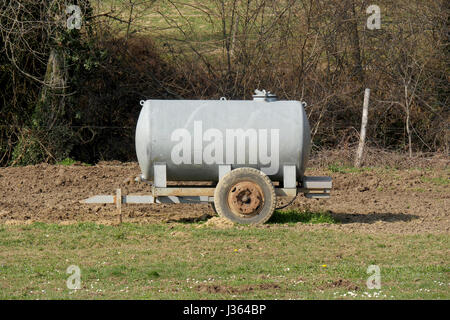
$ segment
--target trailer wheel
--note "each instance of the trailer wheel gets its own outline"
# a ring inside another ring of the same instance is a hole
[[[269,177],[260,170],[245,167],[232,170],[225,175],[219,182],[216,187],[214,195],[214,203],[216,211],[220,216],[241,224],[263,224],[271,217],[275,209],[276,200],[275,190]]]
[[[214,202],[210,202],[210,205],[216,215],[219,215],[216,209]]]

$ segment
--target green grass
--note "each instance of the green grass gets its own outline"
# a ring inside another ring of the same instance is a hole
[[[331,230],[326,227],[311,230],[299,224],[282,224],[280,220],[298,221],[299,212],[286,211],[276,213],[274,220],[279,222],[258,227],[236,226],[225,230],[193,224],[124,224],[120,226],[109,226],[85,223],[64,226],[55,224],[35,223],[27,226],[0,226],[0,299],[239,299],[371,299],[377,291],[379,299],[450,299],[448,254],[449,240],[448,235],[421,234],[417,235],[398,235],[349,233]],[[382,290],[370,290],[366,288],[368,266],[374,264],[380,266]],[[81,290],[70,290],[65,286],[69,275],[65,272],[71,264],[81,268]],[[327,220],[318,214],[306,221]]]
[[[137,31],[150,34],[157,40],[168,42],[178,39],[203,42],[211,40],[219,40],[223,39],[221,27],[221,20],[215,15],[208,15],[205,11],[217,12],[216,2],[211,1],[207,1],[202,4],[205,8],[201,9],[194,2],[178,3],[163,0],[156,2],[152,5],[148,3],[141,4],[134,7],[134,20],[129,31],[139,30]],[[100,5],[94,4],[94,8],[99,12],[103,12],[109,10],[111,4],[115,4],[116,8],[120,10],[120,18],[124,21],[128,21],[129,15],[129,7],[120,0],[103,0]],[[127,28],[127,24],[116,21],[115,26],[118,31],[125,34]]]
[[[59,162],[56,163],[59,165],[64,165],[69,166],[75,164],[77,161],[73,159],[69,158],[65,158],[65,159]]]
[[[68,166],[75,165],[73,164],[79,163],[79,162],[73,159],[69,158],[65,158],[65,159],[59,162],[57,162],[57,165],[61,165]],[[81,165],[86,166],[92,166],[89,164],[85,163],[81,163]]]
[[[339,164],[337,163],[333,163],[328,166],[328,170],[331,172],[336,173],[359,173],[361,172],[373,170],[373,168],[369,167],[365,167],[359,168],[351,166]]]
[[[434,184],[438,186],[445,186],[449,185],[450,181],[450,179],[447,177],[433,177],[433,178],[424,176],[426,177],[424,177],[421,178],[422,181]]]
[[[194,1],[176,2],[161,0],[153,3],[145,2],[134,6],[133,12],[134,19],[130,29],[131,34],[149,35],[155,43],[165,46],[169,44],[177,49],[182,50],[184,55],[194,55],[193,48],[213,61],[223,53],[224,45],[223,23],[221,16],[222,6],[215,1],[210,0],[199,2]],[[105,0],[93,3],[93,7],[96,14],[110,11],[113,3],[116,7],[115,15],[123,21],[111,20],[115,35],[125,36],[128,27],[127,22],[129,18],[129,6],[121,0]],[[256,18],[251,13],[259,7],[259,3],[251,2],[238,2],[237,5],[241,14],[249,10],[249,18],[257,21],[249,21],[246,32],[250,40],[257,41],[259,29],[263,23],[267,26],[278,23],[276,15],[266,14],[262,20],[260,13]],[[227,37],[230,34],[232,2],[225,2]],[[239,27],[243,30],[243,20]]]

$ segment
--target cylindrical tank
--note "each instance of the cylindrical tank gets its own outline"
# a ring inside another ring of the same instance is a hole
[[[272,97],[265,98],[257,97],[252,100],[149,100],[140,102],[143,106],[138,121],[136,131],[136,151],[143,179],[153,180],[153,164],[165,162],[167,170],[167,180],[178,181],[217,181],[219,177],[219,164],[229,165],[233,168],[244,167],[253,167],[265,172],[274,181],[283,181],[283,165],[295,165],[298,182],[303,177],[310,151],[310,128],[302,103],[297,101],[277,101]]]

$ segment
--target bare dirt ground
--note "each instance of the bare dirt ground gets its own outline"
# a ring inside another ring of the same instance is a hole
[[[383,233],[448,233],[450,229],[450,199],[449,186],[450,172],[448,168],[395,170],[389,169],[375,169],[358,172],[331,172],[327,169],[312,169],[307,170],[307,175],[331,175],[333,179],[332,198],[324,200],[307,199],[300,195],[290,208],[314,211],[329,211],[340,224],[312,225],[297,223],[294,227],[305,230],[330,228],[351,232]],[[0,224],[20,224],[38,221],[45,222],[67,223],[90,221],[107,224],[115,224],[119,220],[114,205],[92,205],[82,204],[78,201],[97,194],[114,194],[114,189],[121,187],[123,194],[140,194],[151,193],[148,184],[135,182],[134,178],[140,173],[137,163],[102,162],[94,166],[73,165],[69,166],[41,164],[33,166],[0,168]],[[159,204],[157,205],[127,205],[123,207],[123,217],[125,222],[153,223],[158,222],[193,222],[207,219],[215,215],[210,206],[201,204],[173,205]],[[261,227],[271,228],[282,226],[270,223]]]

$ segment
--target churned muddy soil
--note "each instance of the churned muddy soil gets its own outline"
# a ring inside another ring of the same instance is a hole
[[[320,229],[336,229],[350,232],[423,233],[448,233],[450,229],[450,195],[449,188],[450,172],[449,168],[396,170],[377,168],[354,172],[332,172],[327,169],[312,168],[307,170],[307,175],[330,175],[334,179],[331,199],[307,199],[301,195],[297,199],[289,208],[312,211],[328,211],[338,223],[313,225],[300,223],[294,224],[299,230]],[[101,162],[95,166],[75,165],[68,166],[41,164],[33,166],[0,168],[0,224],[20,224],[38,221],[44,222],[69,223],[88,221],[114,225],[119,219],[114,205],[80,204],[80,200],[99,194],[113,194],[117,188],[122,188],[122,194],[149,194],[151,190],[148,184],[133,180],[139,175],[140,171],[137,163]],[[161,222],[194,222],[208,219],[216,215],[209,204],[153,204],[151,205],[124,205],[122,210],[124,222],[154,223]],[[258,227],[275,228],[285,226],[270,223]],[[217,221],[213,220],[210,226],[216,225]],[[279,202],[285,203],[288,199]]]

